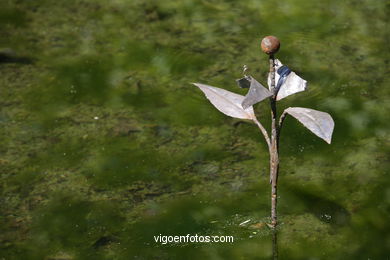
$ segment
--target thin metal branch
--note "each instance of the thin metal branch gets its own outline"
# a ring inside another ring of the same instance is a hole
[[[285,119],[288,114],[286,112],[285,110],[280,117],[279,120],[278,126],[277,141],[279,147],[279,140],[281,131],[283,124],[283,123]]]
[[[271,149],[271,144],[270,139],[268,133],[264,127],[257,119],[253,119],[253,120],[257,125],[261,131],[267,143],[269,150]]]
[[[285,119],[287,115],[286,111],[284,111],[280,117],[279,120],[279,129],[282,127],[284,120]]]
[[[277,178],[277,176],[275,172],[275,167],[278,167],[278,162],[276,165],[276,160],[278,157],[278,146],[279,148],[278,141],[278,135],[279,131],[278,127],[277,118],[276,101],[275,98],[271,98],[270,107],[271,105],[271,114],[272,118],[271,131],[271,145],[270,152],[271,156],[270,175],[270,184],[272,184],[274,174]],[[277,182],[274,179],[275,183]]]

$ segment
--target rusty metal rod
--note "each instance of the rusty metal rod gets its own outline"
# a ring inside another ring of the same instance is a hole
[[[279,125],[277,121],[276,99],[275,95],[270,98],[272,124],[271,125],[271,133],[270,166],[270,172],[271,194],[271,224],[274,229],[277,225],[277,183],[279,164],[278,143],[278,139]],[[274,55],[271,54],[269,59],[270,65],[271,86],[271,91],[274,91],[275,85],[275,60]]]
[[[262,39],[261,44],[261,48],[263,52],[269,55],[269,67],[270,85],[270,89],[273,94],[270,98],[271,116],[272,121],[271,125],[270,156],[270,173],[271,195],[271,225],[274,229],[277,225],[277,185],[279,165],[279,155],[278,151],[279,145],[279,128],[280,124],[277,120],[277,116],[276,101],[277,91],[275,88],[275,61],[274,54],[279,50],[280,46],[280,42],[278,38],[274,36],[267,36]]]

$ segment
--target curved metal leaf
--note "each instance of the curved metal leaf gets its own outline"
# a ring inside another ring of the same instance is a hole
[[[237,85],[241,88],[249,88],[251,83],[251,79],[250,76],[245,76],[241,78],[236,80]]]
[[[284,111],[294,117],[313,133],[324,140],[330,145],[334,126],[334,122],[331,116],[327,113],[311,109],[299,107],[289,107]]]
[[[290,95],[300,92],[305,91],[307,88],[307,81],[299,77],[295,72],[291,72],[287,77],[285,82],[280,88],[277,95],[276,99],[277,101],[282,99]]]
[[[245,109],[267,98],[268,97],[272,96],[272,93],[261,84],[252,77],[250,77],[251,81],[250,82],[250,88],[242,103],[242,107]]]
[[[252,120],[256,118],[254,112],[252,105],[246,109],[243,108],[241,104],[245,97],[241,95],[219,88],[199,83],[192,83],[196,86],[201,89],[206,96],[209,100],[218,110],[226,115],[236,118],[244,119],[248,119]]]
[[[307,88],[307,81],[298,76],[295,72],[292,71],[287,77],[285,81],[281,86],[277,94],[276,99],[278,101],[290,95],[300,92],[305,91]],[[276,71],[281,67],[284,65],[279,61],[281,60],[276,59],[275,62],[275,71]],[[279,74],[275,72],[275,83],[276,85],[279,80],[280,76]],[[270,89],[271,82],[270,73],[268,77],[268,83]]]

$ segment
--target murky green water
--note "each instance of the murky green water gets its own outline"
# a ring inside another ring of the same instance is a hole
[[[283,44],[277,56],[310,83],[310,90],[279,102],[280,110],[289,106],[302,106],[330,112],[336,124],[332,145],[328,145],[290,118],[286,120],[281,140],[281,165],[279,183],[279,214],[281,223],[277,233],[278,259],[386,259],[390,256],[389,215],[390,204],[389,171],[389,30],[387,1],[292,1],[220,1],[216,0],[190,1],[103,1],[81,0],[53,1],[14,1],[0,2],[0,108],[0,159],[1,179],[0,216],[0,259],[272,259],[273,234],[266,225],[270,211],[267,149],[258,129],[250,123],[231,119],[218,112],[190,82],[203,82],[243,94],[233,81],[241,76],[241,65],[247,64],[256,78],[263,83],[268,69],[267,58],[259,49],[260,38],[270,34],[278,36]],[[154,242],[154,235],[234,235],[234,243],[176,244],[163,245]],[[261,121],[269,127],[268,102],[263,102],[257,109]]]

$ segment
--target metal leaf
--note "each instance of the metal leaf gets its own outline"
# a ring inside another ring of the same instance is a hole
[[[251,81],[250,86],[250,88],[242,103],[242,107],[245,109],[267,98],[268,97],[272,96],[272,93],[252,77],[250,77]]]
[[[307,128],[316,135],[324,140],[330,145],[334,126],[334,122],[331,116],[327,113],[311,109],[299,107],[290,107],[284,111],[289,114],[295,118],[300,122]]]
[[[248,119],[252,120],[256,118],[254,112],[253,107],[250,106],[246,109],[243,108],[241,104],[245,97],[241,95],[219,88],[199,83],[192,83],[196,86],[201,89],[206,96],[209,100],[218,110],[226,115],[236,118],[244,119]]]
[[[307,88],[307,81],[298,76],[295,72],[291,72],[287,77],[285,81],[281,86],[277,94],[276,100],[278,101],[290,95],[300,92],[305,91]],[[281,60],[276,59],[275,62],[275,71],[276,71],[281,67],[284,65],[279,61]],[[277,73],[275,73],[275,85],[279,81],[280,75]],[[271,84],[271,80],[270,73],[268,77],[268,83],[270,89]]]
[[[251,78],[248,76],[243,76],[245,77],[236,80],[237,84],[240,88],[249,88],[251,83]]]

